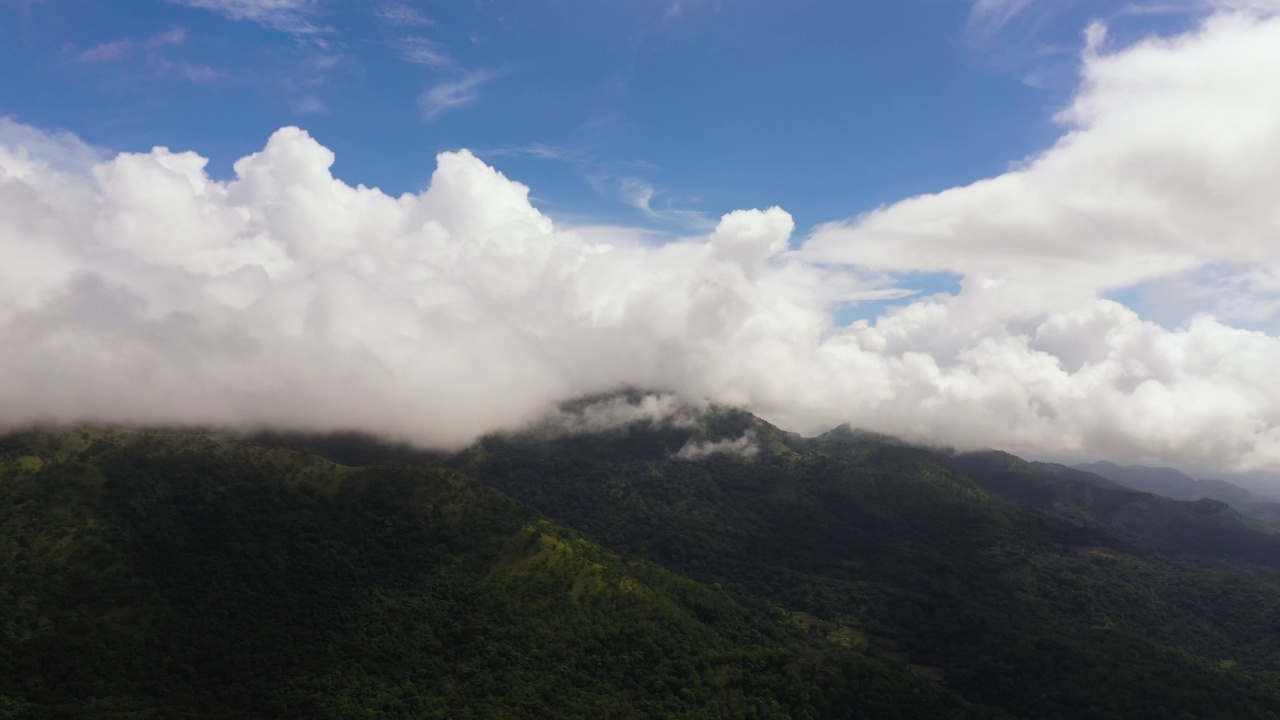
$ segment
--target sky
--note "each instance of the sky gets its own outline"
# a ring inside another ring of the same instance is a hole
[[[474,2],[346,0],[0,0],[0,425],[81,421],[363,430],[432,447],[452,447],[544,417],[561,401],[630,385],[689,401],[743,405],[782,427],[811,435],[841,423],[962,448],[996,447],[1035,456],[1144,462],[1235,472],[1280,471],[1280,176],[1280,0],[1049,3],[1045,0],[910,0],[857,3],[816,0],[478,0]]]

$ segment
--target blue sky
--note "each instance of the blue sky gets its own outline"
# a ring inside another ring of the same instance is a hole
[[[1086,2],[1033,4],[1011,0],[971,4],[957,0],[846,2],[831,0],[537,0],[472,2],[340,0],[0,0],[0,113],[39,127],[67,129],[109,150],[194,149],[211,158],[214,175],[229,176],[231,161],[256,149],[279,126],[300,125],[337,153],[336,176],[398,194],[424,187],[438,151],[466,147],[531,188],[540,207],[554,217],[649,226],[675,233],[702,229],[733,208],[782,205],[803,228],[857,214],[917,193],[935,191],[999,173],[1009,164],[1046,147],[1062,131],[1050,120],[1073,91],[1083,28],[1097,16],[1110,19],[1114,36],[1162,31],[1198,20],[1197,7]]]

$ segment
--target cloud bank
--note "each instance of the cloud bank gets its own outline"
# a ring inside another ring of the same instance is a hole
[[[1107,52],[1091,42],[1083,54],[1081,90],[1059,117],[1064,134],[1053,147],[998,177],[895,204],[795,239],[792,217],[779,208],[731,212],[707,235],[656,245],[645,232],[623,228],[558,226],[529,202],[529,190],[465,151],[442,154],[426,191],[395,197],[332,177],[333,154],[299,128],[280,129],[261,151],[237,162],[232,181],[211,180],[200,155],[163,149],[105,158],[67,136],[0,122],[0,426],[47,421],[194,423],[302,430],[356,429],[434,447],[459,447],[483,433],[539,421],[560,401],[623,387],[656,388],[683,399],[745,406],[788,429],[812,434],[843,423],[924,441],[1029,452],[1213,465],[1238,469],[1280,468],[1280,336],[1280,22],[1264,2],[1224,6],[1194,31]],[[900,295],[896,275],[945,271],[963,277],[959,293],[903,301],[876,318],[839,326],[833,318],[853,300]],[[1158,325],[1107,296],[1136,288],[1182,301],[1177,321]]]

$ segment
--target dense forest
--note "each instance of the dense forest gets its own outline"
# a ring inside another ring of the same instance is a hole
[[[773,613],[744,606],[722,591],[696,584],[640,559],[624,559],[474,480],[432,463],[351,469],[313,455],[198,434],[85,430],[10,436],[0,444],[0,718],[667,718],[981,718],[1001,715],[971,706],[934,681],[896,663],[875,659],[844,643],[814,637]]]
[[[1064,467],[1028,463],[1002,452],[955,455],[842,428],[812,440],[784,433],[743,412],[709,411],[693,427],[680,423],[633,425],[622,431],[549,437],[540,432],[492,437],[454,458],[454,465],[590,535],[613,550],[643,557],[704,583],[725,587],[734,597],[815,618],[814,626],[854,634],[871,653],[926,668],[965,698],[1030,718],[1280,718],[1280,535],[1212,501],[1180,502],[1128,490],[1099,477]],[[694,462],[677,459],[681,448],[738,437],[753,437],[755,453],[716,453]]]
[[[589,431],[546,428],[489,437],[458,454],[432,455],[352,435],[227,437],[205,432],[74,428],[21,432],[0,440],[0,717],[27,718],[1280,718],[1280,531],[1212,500],[1181,502],[1135,491],[1082,470],[1025,461],[1002,453],[955,454],[843,428],[808,440],[779,430],[744,412],[714,408]]]

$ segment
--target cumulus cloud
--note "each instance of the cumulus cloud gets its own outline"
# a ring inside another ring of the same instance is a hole
[[[262,151],[238,161],[231,182],[214,181],[205,172],[206,160],[191,152],[125,153],[96,165],[88,176],[59,169],[24,150],[0,153],[0,234],[7,259],[0,271],[0,416],[5,424],[72,419],[260,425],[309,429],[352,427],[430,445],[458,446],[484,432],[536,420],[558,401],[627,384],[663,388],[670,378],[716,364],[718,346],[754,316],[774,314],[770,298],[811,293],[786,273],[752,282],[738,259],[721,260],[706,239],[651,247],[644,234],[618,229],[559,229],[529,203],[527,191],[466,152],[441,154],[429,190],[399,197],[338,181],[328,172],[335,156],[300,129],[277,132]],[[755,244],[769,235],[744,226],[717,237],[717,242]]]
[[[72,133],[65,131],[45,131],[23,124],[8,116],[0,116],[0,148],[6,148],[11,158],[10,172],[23,172],[24,176],[30,178],[33,168],[87,175],[95,165],[109,157],[105,150],[91,146]]]
[[[0,425],[69,420],[204,423],[302,430],[355,429],[435,447],[458,447],[483,433],[543,420],[562,401],[628,386],[667,390],[638,410],[664,418],[676,401],[746,406],[785,428],[809,434],[843,423],[922,441],[1036,453],[1206,464],[1243,469],[1280,468],[1280,338],[1268,330],[1280,301],[1280,20],[1258,7],[1221,9],[1192,32],[1114,49],[1082,41],[1082,87],[1060,117],[1064,135],[1054,146],[999,177],[890,205],[850,221],[821,226],[793,249],[793,219],[779,208],[729,212],[710,233],[660,244],[636,229],[558,226],[529,202],[529,190],[465,151],[441,154],[427,191],[395,197],[332,177],[333,154],[298,128],[281,129],[226,182],[210,178],[200,155],[162,149],[95,160],[72,139],[0,122]],[[1158,288],[1197,301],[1174,321],[1158,325],[1108,294]],[[962,277],[959,292],[906,301],[895,275],[942,271]],[[877,317],[840,326],[832,318],[848,302],[874,297],[902,299]],[[638,409],[605,404],[564,423],[591,429],[627,421]],[[1254,329],[1228,324],[1246,317]]]
[[[1280,395],[1257,373],[1280,359],[1276,336],[1233,328],[1206,312],[1232,305],[1256,323],[1275,310],[1273,279],[1280,264],[1280,223],[1275,190],[1280,180],[1280,20],[1255,6],[1243,11],[1221,10],[1194,31],[1171,38],[1153,38],[1108,54],[1099,51],[1103,29],[1091,25],[1083,54],[1081,90],[1058,118],[1066,132],[1053,147],[1004,175],[888,206],[851,221],[823,226],[805,243],[808,260],[896,271],[950,271],[965,277],[957,297],[929,299],[850,329],[859,350],[876,348],[901,364],[878,368],[935,409],[921,429],[954,423],[965,404],[1001,411],[1010,427],[975,425],[974,430],[1018,439],[1021,444],[1181,458],[1210,458],[1239,465],[1276,464]],[[1101,298],[1111,291],[1172,282],[1200,289],[1204,303],[1168,331],[1144,322],[1130,310]],[[1216,303],[1223,285],[1235,291],[1227,304]]]
[[[1152,39],[1109,55],[1093,50],[1101,30],[1090,26],[1091,41],[1083,57],[1083,88],[1058,118],[1067,131],[1055,146],[1007,174],[943,192],[909,199],[855,220],[821,227],[806,249],[813,258],[898,270],[942,270],[958,272],[977,282],[1009,285],[1012,291],[1031,291],[1049,285],[1086,293],[1131,286],[1153,278],[1195,269],[1211,262],[1273,265],[1280,260],[1280,245],[1273,241],[1280,222],[1275,211],[1276,153],[1280,146],[1280,21],[1221,12],[1197,32],[1168,39]]]

